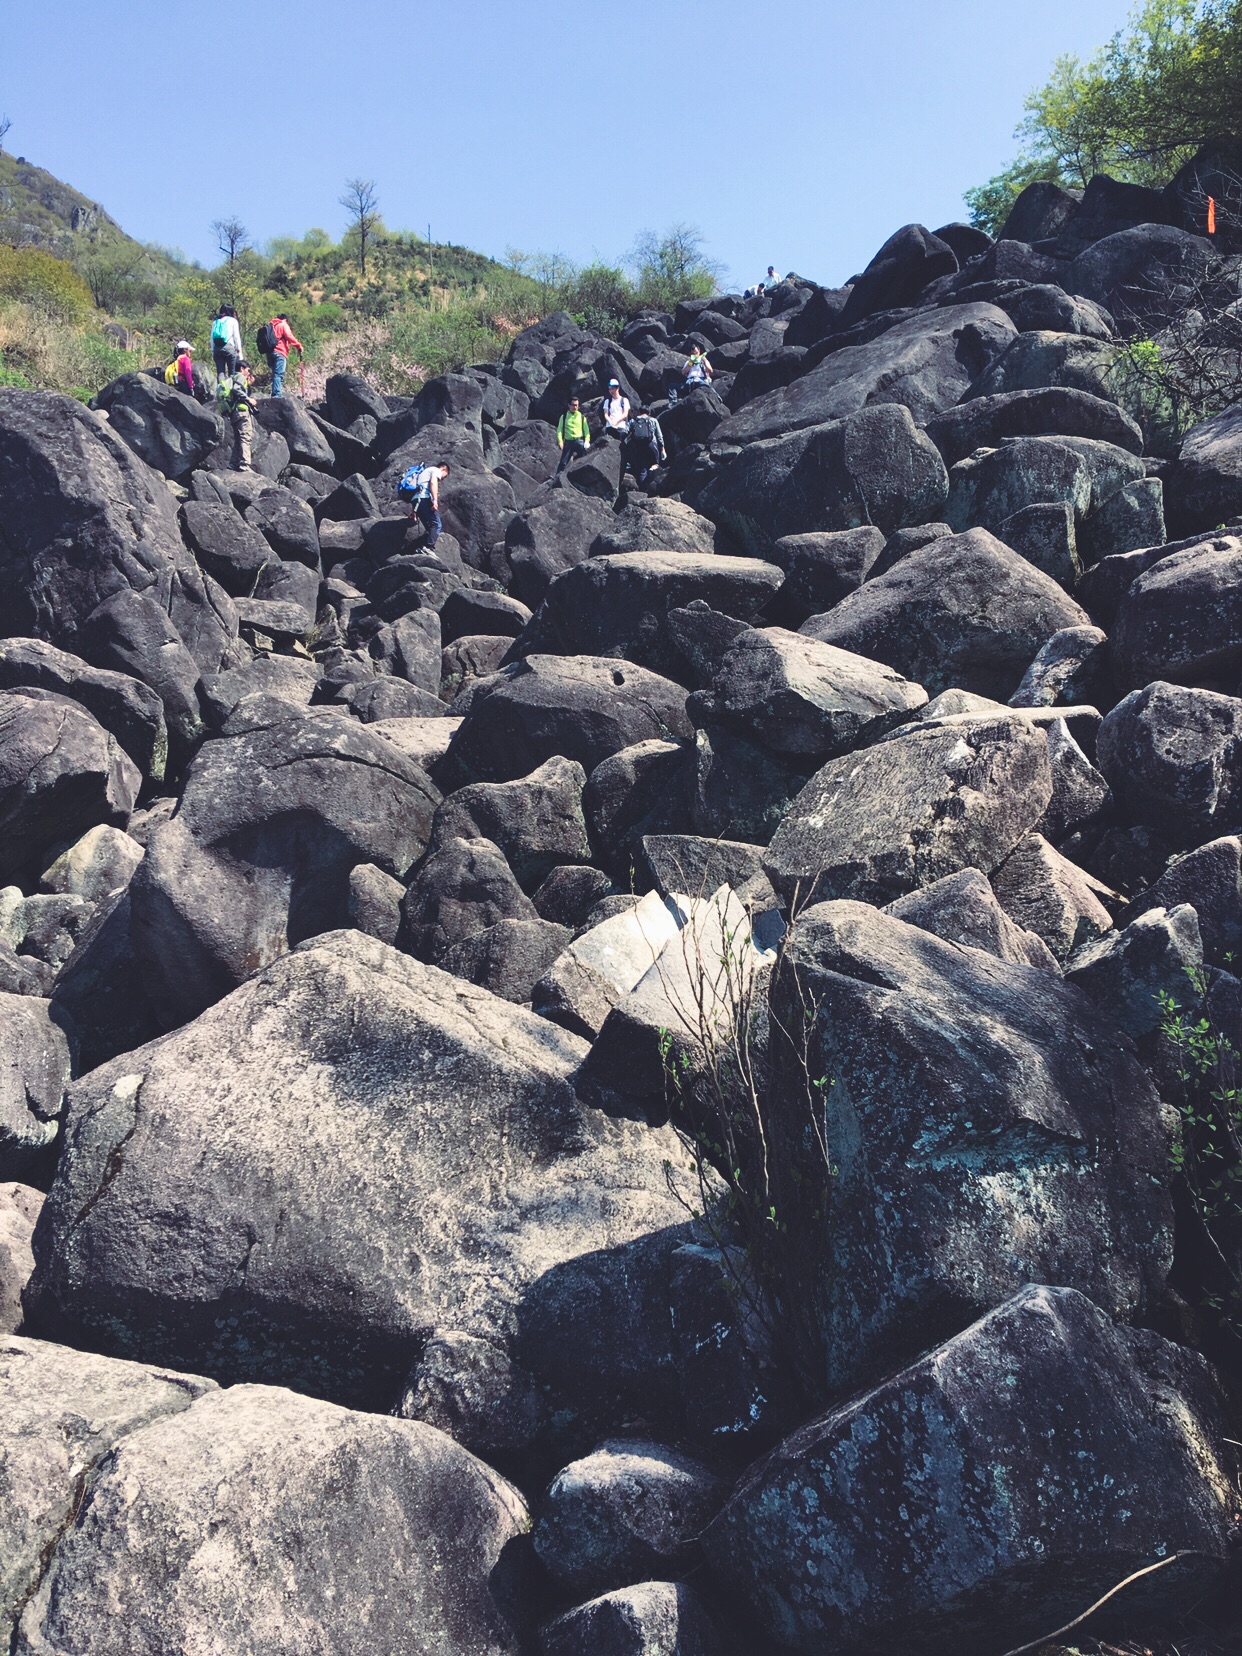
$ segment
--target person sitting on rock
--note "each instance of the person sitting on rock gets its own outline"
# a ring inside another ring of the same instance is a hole
[[[425,550],[434,551],[443,528],[439,507],[439,485],[451,472],[451,465],[446,462],[423,466],[414,482],[415,486],[411,497],[413,505],[410,518],[421,522],[427,533]]]
[[[693,386],[710,384],[713,374],[713,370],[706,353],[700,346],[695,344],[683,370],[683,386],[688,389]]]
[[[220,414],[230,421],[233,433],[232,469],[244,471],[251,468],[253,429],[252,412],[254,405],[249,396],[252,379],[250,365],[243,359],[239,359],[232,374],[219,377],[217,384],[217,403]]]
[[[304,349],[301,342],[297,340],[289,326],[287,316],[283,313],[278,313],[270,324],[274,338],[273,348],[269,355],[269,364],[272,374],[272,397],[282,397],[289,350],[293,348],[298,350],[300,357],[304,357]]]
[[[633,473],[640,487],[645,485],[652,470],[667,459],[662,431],[658,419],[640,408],[631,421],[625,447],[624,463]]]
[[[603,404],[603,415],[606,431],[616,432],[624,437],[628,433],[631,408],[630,400],[622,394],[619,381],[614,378],[609,381],[607,394]]]
[[[557,473],[563,471],[572,461],[585,455],[591,444],[590,427],[586,416],[581,410],[579,397],[571,397],[567,409],[558,422],[556,430],[558,446],[562,451]]]

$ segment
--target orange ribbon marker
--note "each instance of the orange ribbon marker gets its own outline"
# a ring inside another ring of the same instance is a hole
[[[1207,233],[1212,236],[1216,231],[1216,204],[1214,198],[1209,196],[1207,203]]]

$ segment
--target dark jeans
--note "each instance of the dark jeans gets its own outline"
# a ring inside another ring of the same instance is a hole
[[[238,355],[224,346],[212,345],[212,352],[215,369],[218,377],[232,376],[236,371],[239,360]]]
[[[433,551],[442,531],[442,521],[439,511],[433,504],[429,496],[418,502],[414,514],[427,530],[426,548]]]
[[[660,463],[659,447],[655,439],[644,442],[636,442],[632,440],[626,445],[626,462],[640,485],[646,482],[650,470]]]
[[[564,443],[558,468],[558,473],[563,470],[575,460],[587,454],[587,448],[583,440],[573,439]]]

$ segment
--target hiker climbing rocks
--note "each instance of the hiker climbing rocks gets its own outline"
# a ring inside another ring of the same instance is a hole
[[[562,452],[558,472],[563,470],[574,460],[585,454],[590,447],[591,441],[590,427],[586,416],[581,410],[579,397],[571,397],[567,409],[558,422],[556,430],[557,442]]]
[[[222,305],[213,321],[211,336],[211,350],[217,377],[230,377],[235,374],[242,360],[243,350],[240,329],[234,306]]]
[[[411,505],[411,518],[421,522],[427,532],[426,549],[434,551],[443,528],[439,510],[439,483],[450,475],[451,467],[448,463],[429,464],[416,463],[405,471],[397,490],[398,499]]]
[[[693,386],[710,384],[713,376],[713,370],[709,360],[702,347],[694,346],[683,370],[683,386],[688,389]]]
[[[174,348],[175,353],[173,359],[164,370],[164,383],[192,397],[195,393],[192,353],[193,348],[189,341],[182,339],[177,342]]]
[[[667,459],[662,429],[656,416],[643,412],[641,407],[631,421],[625,447],[625,464],[633,473],[640,487],[645,485],[652,470]]]
[[[630,400],[622,394],[619,381],[614,378],[609,381],[607,393],[603,403],[603,417],[606,431],[615,431],[623,436],[628,433],[631,408]]]
[[[232,373],[218,378],[216,395],[218,410],[231,424],[233,432],[233,445],[231,465],[232,470],[249,470],[251,466],[253,431],[252,411],[254,406],[249,395],[252,379],[250,365],[243,359],[239,359]]]
[[[287,316],[279,312],[270,322],[259,329],[259,346],[267,358],[272,375],[272,397],[282,397],[289,349],[296,349],[300,357],[304,357],[304,348],[289,326]]]
[[[784,278],[775,270],[774,266],[768,265],[763,287],[770,288],[781,283]]]

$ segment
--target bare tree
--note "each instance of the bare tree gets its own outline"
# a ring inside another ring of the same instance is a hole
[[[0,114],[0,153],[3,153],[3,146],[4,140],[11,127],[12,123],[11,118],[6,114]]]
[[[235,215],[221,220],[213,221],[211,228],[217,239],[218,249],[230,266],[234,264],[239,254],[249,248],[250,243],[247,229]]]
[[[351,227],[357,236],[361,276],[365,279],[367,248],[379,221],[378,196],[373,181],[355,178],[346,181],[346,191],[338,200],[350,213]]]

